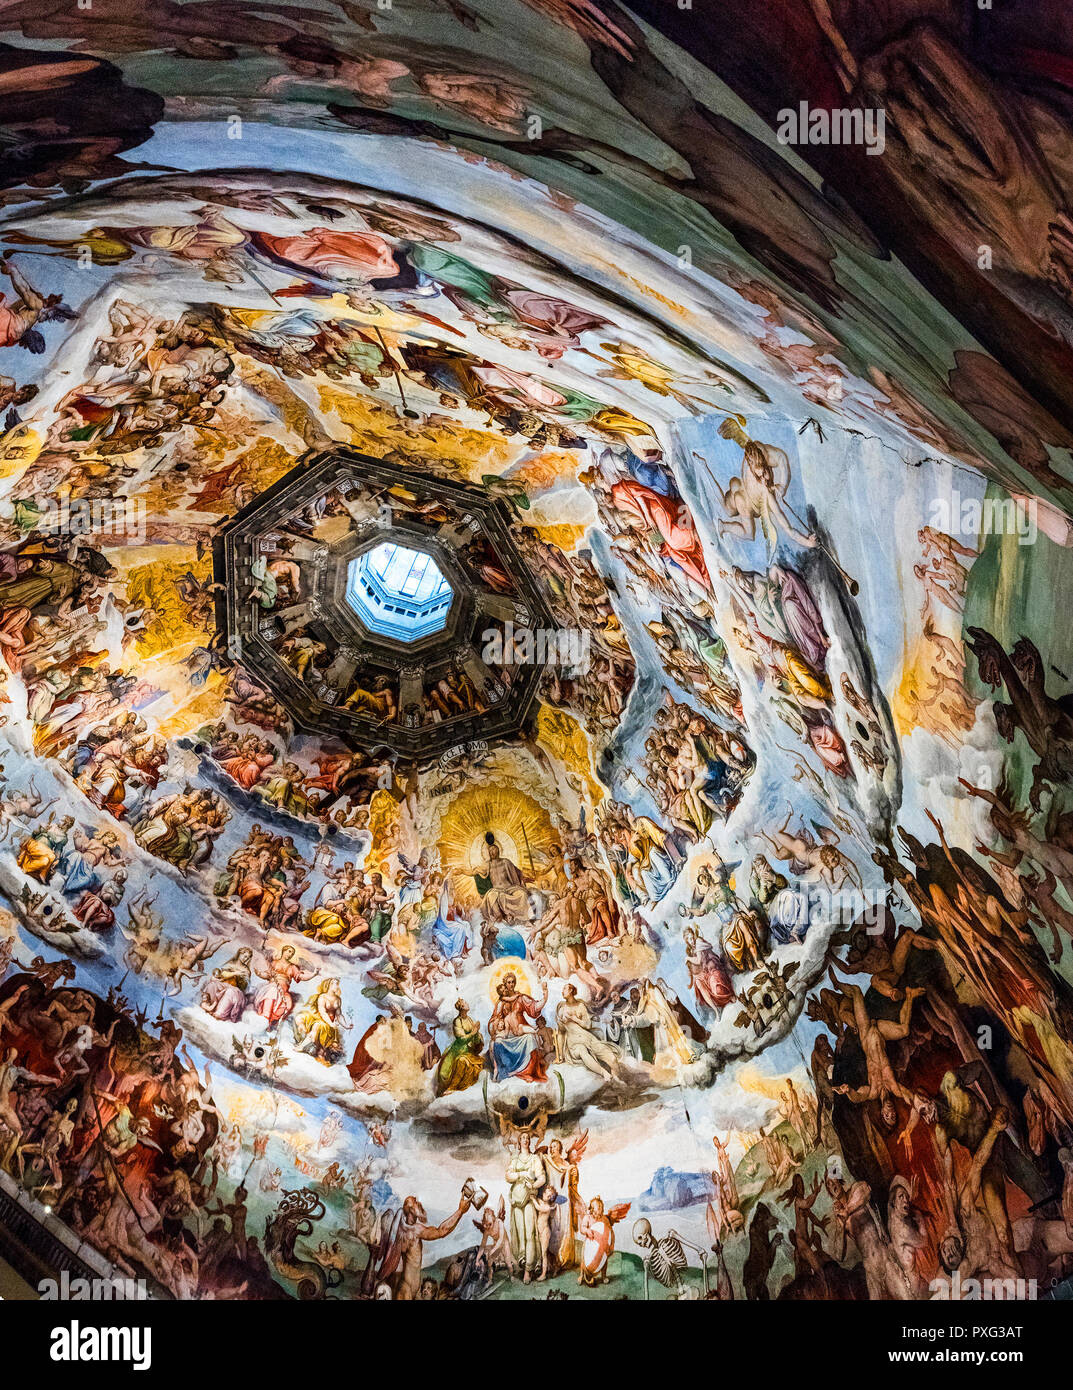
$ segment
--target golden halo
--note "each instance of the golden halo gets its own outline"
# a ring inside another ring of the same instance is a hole
[[[559,842],[547,811],[539,802],[516,786],[495,783],[465,789],[450,801],[440,824],[437,847],[444,870],[456,870],[452,877],[452,898],[458,908],[465,912],[480,905],[480,896],[469,870],[483,864],[486,832],[494,834],[503,856],[517,866],[530,882],[539,875],[551,847]]]
[[[513,837],[500,829],[495,829],[494,833],[496,842],[500,849],[502,857],[509,859],[515,864],[519,864],[519,848]],[[484,853],[488,847],[484,833],[480,833],[474,839],[469,849],[469,864],[478,865],[484,861]]]
[[[517,993],[533,997],[532,990],[524,962],[520,958],[506,957],[498,961],[490,973],[488,981],[488,991],[490,1000],[495,1004],[498,1000],[498,985],[507,974],[512,974],[516,977]]]

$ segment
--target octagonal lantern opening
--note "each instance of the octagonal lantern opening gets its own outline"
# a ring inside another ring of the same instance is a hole
[[[414,642],[443,630],[455,595],[452,586],[440,570],[431,554],[421,549],[396,542],[385,541],[355,558],[348,566],[345,596],[347,603],[371,632],[396,641]]]
[[[546,663],[545,657],[513,667],[509,680],[483,657],[488,629],[511,623],[539,630],[553,623],[516,542],[507,505],[484,490],[374,459],[344,445],[297,459],[293,469],[244,506],[214,540],[214,572],[220,585],[216,618],[226,636],[227,656],[285,708],[295,727],[358,748],[426,759],[478,740],[486,745],[513,737],[527,722]],[[274,588],[262,582],[266,573],[280,576]]]

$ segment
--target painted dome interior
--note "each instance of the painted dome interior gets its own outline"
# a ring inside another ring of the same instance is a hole
[[[949,1275],[1066,1281],[1073,1097],[1073,530],[1073,51],[1061,4],[1007,5],[967,26],[954,0],[723,0],[718,17],[642,0],[318,0],[318,4],[5,4],[0,51],[0,1031],[0,1097],[0,1199],[81,1240],[97,1266],[176,1298],[923,1298]],[[872,145],[782,138],[799,106],[869,115]],[[416,1267],[399,1250],[428,1226]]]

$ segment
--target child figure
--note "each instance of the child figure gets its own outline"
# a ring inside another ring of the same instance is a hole
[[[542,1260],[538,1281],[545,1281],[549,1275],[549,1257],[552,1234],[551,1229],[551,1218],[557,1204],[557,1193],[553,1185],[547,1184],[540,1191],[534,1201],[537,1212],[537,1234]]]
[[[498,1213],[493,1211],[490,1205],[486,1206],[480,1218],[473,1223],[482,1236],[478,1250],[478,1260],[484,1258],[489,1282],[498,1266],[505,1268],[510,1276],[514,1277],[515,1267],[513,1257],[506,1231],[505,1221],[506,1215],[505,1200],[501,1196]]]

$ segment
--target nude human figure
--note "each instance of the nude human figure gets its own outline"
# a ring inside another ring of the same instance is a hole
[[[486,1206],[479,1220],[473,1223],[481,1236],[477,1257],[484,1257],[489,1281],[497,1268],[505,1268],[512,1278],[515,1271],[515,1263],[507,1235],[505,1202],[501,1196],[498,1211],[494,1211],[490,1205]]]
[[[913,1110],[918,1099],[895,1075],[887,1055],[887,1043],[903,1039],[908,1036],[913,1001],[926,992],[922,987],[907,988],[898,1020],[875,1020],[868,1014],[863,993],[857,984],[838,979],[831,966],[830,979],[852,1005],[852,1021],[846,1020],[856,1030],[865,1059],[868,1079],[866,1085],[854,1088],[844,1084],[832,1088],[856,1104],[879,1100],[884,1119],[893,1122],[894,1112],[892,1097],[897,1096]]]
[[[930,617],[925,621],[923,630],[930,643],[937,649],[945,663],[956,673],[963,673],[965,666],[965,656],[960,644],[935,629],[934,620]]]
[[[917,1264],[920,1252],[926,1249],[929,1240],[924,1219],[912,1203],[913,1185],[898,1174],[892,1182],[889,1195],[887,1224],[892,1252],[911,1296],[916,1298],[924,1296],[926,1289]]]
[[[556,1206],[556,1188],[548,1183],[541,1190],[534,1202],[537,1214],[537,1237],[541,1255],[541,1266],[537,1277],[538,1281],[546,1281],[550,1272],[549,1260],[552,1235],[551,1226],[551,1219]]]
[[[718,431],[723,438],[732,439],[743,448],[742,476],[732,478],[725,491],[719,488],[720,500],[727,519],[719,521],[719,532],[751,540],[755,538],[757,520],[769,545],[774,546],[779,530],[800,545],[811,548],[818,544],[814,536],[797,528],[782,505],[790,480],[790,464],[786,452],[776,446],[749,439],[736,421],[727,419]]]
[[[775,856],[781,861],[794,861],[804,864],[809,875],[821,881],[834,891],[840,888],[848,881],[863,892],[863,882],[856,866],[836,845],[837,833],[829,829],[821,830],[821,841],[818,845],[808,834],[793,835],[787,828],[794,813],[792,806],[782,826],[770,832],[761,830],[761,835],[772,845]]]
[[[78,1097],[72,1096],[62,1111],[53,1111],[49,1116],[40,1141],[24,1144],[18,1149],[19,1173],[20,1182],[25,1179],[26,1161],[31,1154],[36,1156],[31,1169],[46,1167],[52,1179],[52,1185],[58,1191],[63,1185],[63,1176],[59,1161],[59,1153],[69,1147],[75,1130],[75,1112],[79,1104]]]
[[[978,553],[975,549],[963,545],[953,537],[930,526],[926,526],[918,530],[917,537],[926,556],[932,554],[952,561],[958,555],[974,559]]]
[[[993,1273],[996,1266],[1003,1272],[1021,1276],[1005,1199],[1010,1150],[992,1158],[992,1151],[1009,1122],[1009,1112],[1000,1104],[990,1115],[977,1093],[980,1065],[976,1060],[954,1073],[945,1074],[936,1101],[926,1117],[933,1120],[933,1138],[944,1176],[944,1198],[950,1227],[963,1235],[964,1254],[973,1257],[986,1252],[986,1259],[978,1267]],[[971,1172],[960,1189],[957,1185],[954,1156],[951,1144],[955,1142],[979,1159],[974,1176]],[[961,1269],[964,1278],[976,1271]]]
[[[414,1196],[408,1196],[403,1203],[400,1226],[395,1239],[395,1254],[402,1273],[394,1294],[397,1301],[411,1301],[416,1300],[420,1286],[424,1242],[445,1238],[453,1231],[472,1203],[463,1195],[455,1212],[438,1225],[429,1225],[422,1203]]]
[[[869,1298],[873,1300],[888,1298],[906,1299],[910,1297],[889,1240],[883,1231],[873,1209],[871,1187],[861,1180],[848,1188],[842,1180],[830,1173],[824,1181],[831,1203],[830,1217],[841,1237],[840,1248],[833,1253],[840,1263],[845,1260],[848,1242],[852,1238],[861,1254]]]
[[[940,1260],[948,1273],[958,1272],[963,1281],[979,1273],[1017,1278],[1021,1272],[1012,1244],[1012,1235],[1003,1205],[1002,1212],[1003,1231],[996,1230],[985,1190],[985,1175],[995,1143],[1010,1121],[1004,1108],[998,1107],[993,1113],[986,1131],[974,1154],[966,1177],[959,1185],[954,1178],[952,1165],[947,1165],[943,1199],[949,1226],[940,1243]]]
[[[57,1079],[39,1075],[17,1065],[17,1048],[9,1047],[0,1066],[0,1127],[6,1128],[12,1137],[0,1165],[6,1167],[23,1134],[23,1126],[15,1110],[13,1091],[17,1082],[22,1081],[45,1086],[54,1086]]]
[[[941,575],[934,571],[926,569],[922,563],[913,566],[913,574],[919,579],[925,590],[925,599],[921,609],[921,619],[926,619],[930,602],[934,600],[954,613],[960,613],[962,608],[959,590],[955,587],[955,592],[951,593],[940,581]]]
[[[821,1234],[826,1225],[826,1218],[818,1218],[812,1209],[820,1191],[820,1176],[816,1175],[811,1188],[807,1193],[800,1173],[795,1173],[791,1186],[780,1198],[782,1205],[792,1208],[794,1215],[794,1228],[789,1239],[795,1255],[796,1274],[800,1276],[810,1272],[818,1275],[822,1270],[824,1253]]]

